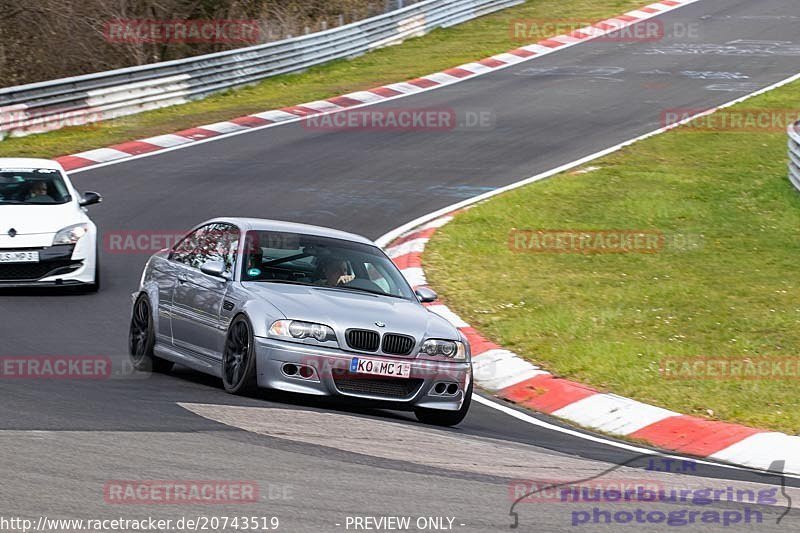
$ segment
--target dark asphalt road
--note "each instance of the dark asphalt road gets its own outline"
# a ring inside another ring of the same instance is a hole
[[[135,231],[166,233],[182,230],[212,216],[257,216],[331,226],[374,238],[422,214],[570,162],[660,127],[664,109],[713,107],[788,77],[800,71],[800,4],[795,0],[702,0],[661,17],[668,34],[662,42],[594,42],[577,46],[482,77],[374,107],[454,109],[458,115],[489,112],[493,126],[452,131],[313,131],[296,122],[150,157],[73,174],[78,189],[101,191],[106,201],[90,211],[102,232]],[[178,402],[285,408],[314,413],[319,406],[287,397],[238,398],[225,395],[216,381],[181,369],[172,375],[98,382],[1,382],[0,429],[3,469],[20,482],[0,487],[0,513],[110,513],[101,498],[77,503],[74,497],[106,479],[139,477],[208,478],[226,472],[258,472],[258,479],[289,483],[311,499],[271,502],[273,512],[293,518],[297,530],[332,529],[343,495],[367,495],[379,477],[385,508],[376,494],[364,497],[363,515],[390,512],[456,514],[481,530],[506,526],[508,496],[504,476],[468,480],[460,499],[453,496],[453,469],[441,475],[407,468],[413,457],[352,460],[305,441],[291,446],[273,437],[257,438],[186,410]],[[102,251],[104,287],[98,295],[76,295],[16,293],[1,295],[0,355],[110,355],[119,365],[125,359],[130,293],[135,287],[148,254],[119,254]],[[515,448],[522,442],[542,468],[580,469],[630,459],[631,453],[533,426],[477,404],[464,424],[452,431],[424,429],[410,445],[425,453],[426,435],[455,435],[469,443],[482,438],[498,439]],[[570,529],[562,510],[542,508],[549,530]],[[408,414],[358,413],[364,423],[413,419]],[[760,476],[707,468],[703,476],[758,480]],[[482,490],[500,499],[498,505],[473,502]],[[50,469],[60,472],[58,484],[41,477]],[[63,448],[50,431],[65,432]],[[493,465],[497,458],[474,457],[474,461]],[[403,506],[392,507],[395,494],[402,494]],[[670,37],[674,28],[693,37]]]

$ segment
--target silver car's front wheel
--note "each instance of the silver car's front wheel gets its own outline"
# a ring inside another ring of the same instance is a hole
[[[155,333],[150,303],[146,295],[142,294],[137,299],[134,305],[129,332],[129,353],[132,364],[136,370],[143,371],[168,372],[173,367],[174,363],[160,358],[154,355],[153,351],[155,343]]]
[[[244,315],[239,315],[232,321],[226,340],[222,363],[222,374],[223,384],[226,391],[233,394],[245,394],[253,392],[256,388],[255,345],[252,328],[248,319]]]

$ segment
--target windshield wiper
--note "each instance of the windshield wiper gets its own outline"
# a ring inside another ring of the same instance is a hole
[[[0,200],[0,205],[4,204],[15,205],[19,205],[24,204],[27,202],[16,200]]]

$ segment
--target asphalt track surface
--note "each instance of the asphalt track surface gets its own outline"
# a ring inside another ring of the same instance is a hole
[[[446,431],[419,425],[409,413],[359,411],[267,393],[252,399],[226,395],[216,380],[179,368],[170,375],[126,376],[101,382],[4,380],[0,386],[0,516],[87,518],[211,515],[279,516],[282,531],[345,531],[347,515],[454,516],[454,530],[483,531],[506,529],[511,524],[509,479],[578,480],[618,468],[629,479],[657,479],[659,483],[722,489],[735,483],[776,483],[776,477],[701,465],[693,477],[642,470],[647,461],[632,452],[541,428],[478,404],[460,427]],[[446,131],[317,131],[298,123],[274,127],[137,160],[78,173],[72,176],[79,190],[100,190],[106,201],[90,211],[102,231],[177,232],[215,215],[256,216],[331,226],[375,238],[409,220],[445,206],[556,167],[661,127],[664,109],[713,107],[800,72],[800,4],[795,0],[704,0],[661,16],[667,35],[657,42],[590,42],[471,80],[370,108],[435,108],[491,116],[491,126]],[[98,295],[17,292],[1,294],[0,355],[110,355],[121,368],[125,357],[130,297],[148,255],[104,252],[102,256],[104,288]],[[261,488],[261,503],[240,506],[110,505],[103,501],[103,485],[112,479],[255,479]],[[554,531],[568,530],[675,529],[662,524],[599,524],[572,526],[572,512],[588,508],[542,502],[518,505],[521,530]],[[760,507],[767,531],[798,528],[800,513],[793,511],[777,525],[787,501],[779,497],[776,506]],[[740,504],[716,503],[706,509],[738,511]],[[692,529],[715,531],[718,524],[693,524]],[[602,504],[602,510],[631,509],[631,505]],[[675,510],[674,505],[652,504],[648,509]]]

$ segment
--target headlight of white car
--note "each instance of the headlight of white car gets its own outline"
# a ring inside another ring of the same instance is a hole
[[[89,228],[88,224],[80,223],[62,229],[56,233],[53,243],[53,245],[63,245],[74,244],[89,232]]]
[[[272,335],[285,338],[298,340],[311,339],[321,342],[336,342],[337,340],[334,330],[328,326],[321,324],[292,320],[277,320],[271,326],[269,332]]]
[[[456,361],[466,361],[466,347],[462,342],[433,339],[427,339],[422,345],[420,351],[420,355],[432,357],[440,357]]]

